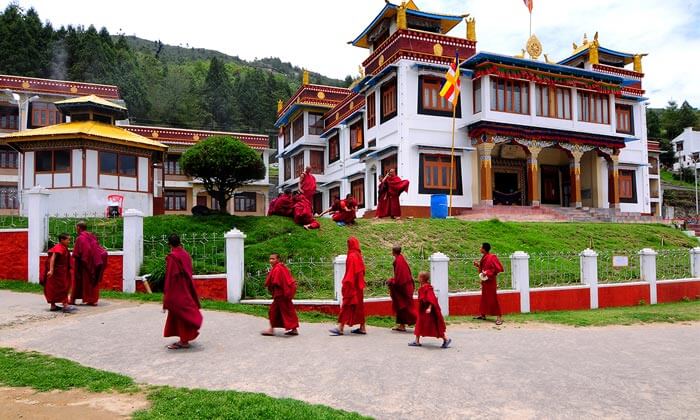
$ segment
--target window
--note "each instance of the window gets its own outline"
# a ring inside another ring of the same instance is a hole
[[[182,211],[187,210],[187,195],[185,190],[165,190],[165,210],[174,211]]]
[[[636,180],[636,172],[633,170],[619,170],[619,194],[620,202],[625,203],[637,203]]]
[[[18,111],[16,107],[2,107],[0,110],[0,129],[18,129]]]
[[[366,102],[367,116],[367,129],[374,127],[376,124],[376,105],[375,94],[374,92],[367,96]]]
[[[18,166],[18,153],[10,150],[4,150],[0,149],[0,168],[5,168],[16,169]]]
[[[183,173],[180,166],[179,162],[181,155],[168,155],[165,164],[165,175],[182,175]]]
[[[450,155],[434,154],[420,154],[419,185],[419,193],[424,194],[428,194],[449,193],[450,187],[450,167],[451,159]],[[462,189],[460,156],[455,156],[452,174],[452,190],[454,195],[462,195]]]
[[[391,169],[397,170],[397,155],[393,155],[382,159],[381,164],[381,175],[382,177]]]
[[[19,209],[19,204],[16,186],[0,186],[0,209]]]
[[[634,134],[634,127],[632,113],[632,107],[629,105],[616,105],[615,109],[616,111],[616,132],[621,133]]]
[[[303,114],[302,114],[295,119],[292,124],[292,137],[293,141],[296,141],[303,137],[304,133],[304,125]]]
[[[255,212],[257,208],[256,196],[256,192],[243,192],[241,193],[236,193],[234,197],[234,212]]]
[[[578,91],[579,117],[579,121],[603,124],[609,124],[609,96],[607,95],[583,91]]]
[[[210,209],[217,211],[220,211],[221,208],[220,208],[218,200],[214,199],[216,198],[211,197],[210,201],[211,203]]]
[[[282,133],[284,140],[284,147],[286,147],[290,145],[291,143],[291,137],[289,127],[286,126],[282,128]]]
[[[310,153],[310,165],[312,169],[312,173],[317,174],[323,174],[324,170],[324,155],[323,151],[312,150]]]
[[[352,198],[353,197],[357,203],[358,208],[365,208],[364,192],[365,194],[364,182],[364,178],[360,178],[356,180],[350,182]]]
[[[356,122],[350,126],[350,154],[363,148],[364,146],[363,125],[361,120]]]
[[[481,112],[482,110],[481,88],[482,80],[481,78],[472,81],[473,91],[473,98],[474,110],[474,114]]]
[[[99,173],[106,175],[117,175],[118,161],[117,157],[118,157],[117,153],[109,152],[99,152]]]
[[[536,115],[553,118],[566,119],[571,119],[571,90],[568,88],[538,84],[536,87]]]
[[[419,76],[419,84],[418,113],[422,114],[440,116],[452,116],[453,110],[452,103],[439,94],[444,82],[443,79],[432,76]],[[460,100],[458,100],[456,111],[456,116],[461,118]]]
[[[323,115],[319,114],[309,113],[309,135],[322,135],[324,126],[323,119]]]
[[[509,80],[497,78],[491,78],[491,110],[505,112],[523,114],[529,114],[529,82],[517,80]]]
[[[119,158],[119,172],[118,170],[120,176],[125,176],[136,177],[137,173],[137,157],[133,155],[120,155]]]
[[[397,115],[397,82],[395,78],[384,83],[381,88],[381,124],[391,119]]]
[[[291,178],[291,158],[285,158],[283,162],[284,168],[284,179],[287,180]]]
[[[676,151],[683,151],[683,141],[680,141],[676,143]]]
[[[329,164],[338,161],[340,156],[339,139],[339,135],[336,134],[328,140],[329,145],[328,149],[329,157]]]
[[[57,124],[62,122],[62,116],[54,104],[50,103],[33,102],[31,105],[31,127],[40,127]]]
[[[294,176],[295,178],[300,176],[304,171],[304,154],[305,153],[301,152],[294,157]]]
[[[69,150],[58,150],[54,151],[39,151],[35,153],[35,172],[39,173],[42,172],[70,172],[71,166],[71,158]]]
[[[334,201],[336,198],[340,199],[340,187],[334,187],[329,190],[329,207],[333,205]]]

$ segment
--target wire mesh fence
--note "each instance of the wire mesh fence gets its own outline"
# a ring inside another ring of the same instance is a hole
[[[28,218],[16,215],[2,215],[0,218],[0,229],[11,229],[28,228]]]
[[[615,283],[634,282],[640,280],[640,271],[638,251],[630,250],[624,251],[604,251],[598,252],[598,278],[599,283]]]
[[[686,278],[692,277],[690,263],[690,255],[688,249],[665,249],[659,251],[656,259],[657,279],[660,280],[666,280]]]
[[[333,260],[321,258],[319,259],[291,259],[285,262],[297,283],[297,288],[296,299],[334,299],[334,275]],[[243,297],[250,298],[270,299],[271,297],[265,285],[265,282],[269,269],[265,270],[258,270],[251,272],[246,272],[244,285]]]
[[[225,239],[223,234],[207,233],[202,233],[198,234],[181,234],[180,238],[183,248],[192,256],[193,267],[194,274],[217,274],[226,272]],[[144,267],[149,267],[162,264],[164,265],[165,257],[170,251],[166,235],[144,238]]]
[[[479,290],[481,286],[478,271],[474,265],[475,261],[479,262],[481,258],[481,254],[456,254],[449,256],[450,260],[448,266],[448,288],[449,292],[459,292]],[[498,288],[505,289],[511,288],[511,267],[509,255],[497,255],[505,271],[497,276]]]
[[[88,213],[84,214],[66,214],[48,217],[48,229],[49,243],[46,245],[49,247],[58,242],[58,236],[62,233],[68,233],[71,237],[71,248],[75,237],[76,225],[78,222],[83,221],[87,224],[87,230],[95,235],[104,248],[110,250],[121,250],[123,245],[123,218],[107,218],[102,215],[95,213]]]
[[[580,258],[578,253],[535,253],[530,255],[529,263],[530,279],[530,288],[570,285],[580,284]]]

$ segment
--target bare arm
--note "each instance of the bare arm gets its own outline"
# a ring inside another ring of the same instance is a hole
[[[49,270],[47,274],[47,277],[52,277],[53,275],[56,257],[56,255],[54,252],[51,256],[49,266]]]

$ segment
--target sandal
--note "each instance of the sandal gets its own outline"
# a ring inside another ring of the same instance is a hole
[[[334,328],[329,330],[331,336],[341,336],[345,334],[342,332],[337,328]]]
[[[451,344],[452,340],[453,339],[449,338],[441,345],[441,348],[445,349],[449,348],[450,344]]]
[[[407,329],[403,328],[403,329],[396,327],[395,327],[391,329],[392,331],[401,332],[407,332]]]
[[[408,346],[415,347],[420,347],[423,345],[419,343],[414,341],[409,343],[408,342]]]
[[[503,321],[501,320],[499,320],[494,323],[498,326],[499,326],[503,324]]]
[[[50,312],[55,312],[63,310],[63,308],[59,306],[55,306],[57,307],[50,308]]]
[[[475,320],[486,320],[486,317],[482,315],[483,316],[478,316],[472,318]]]
[[[363,331],[359,328],[355,329],[350,332],[353,334],[365,335],[368,333],[365,331]]]
[[[175,342],[175,343],[168,345],[167,348],[172,350],[185,349],[189,348],[190,347],[189,344],[186,344],[186,345],[179,342]]]
[[[275,335],[274,332],[270,332],[265,331],[261,332],[261,335],[266,336],[273,336]]]
[[[297,336],[299,335],[298,331],[290,330],[285,332],[284,335],[289,336]]]

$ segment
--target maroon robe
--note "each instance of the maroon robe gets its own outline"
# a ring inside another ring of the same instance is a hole
[[[348,205],[348,203],[352,203],[348,200],[341,200],[339,204],[338,209],[332,218],[335,222],[342,222],[346,224],[351,224],[355,222],[356,216],[354,208]]]
[[[413,299],[414,287],[414,282],[410,268],[403,255],[399,254],[395,259],[393,263],[394,269],[394,277],[388,280],[388,283],[393,309],[396,315],[396,323],[400,324],[415,325],[417,316]]]
[[[192,261],[190,255],[181,247],[174,247],[166,258],[166,265],[165,282],[163,294],[163,309],[168,311],[164,332],[164,337],[178,336],[182,342],[187,342],[196,338],[203,321],[203,317],[200,310],[200,303],[193,282],[192,271]]]
[[[270,201],[268,209],[267,216],[275,215],[276,212],[277,202],[281,196],[281,195],[276,198]]]
[[[309,201],[309,203],[313,203],[313,199],[316,192],[317,186],[316,180],[314,176],[310,173],[303,172],[300,178],[300,191]]]
[[[348,244],[348,250],[345,275],[342,280],[342,288],[341,286],[342,300],[341,311],[339,315],[338,322],[344,325],[356,325],[365,323],[365,317],[363,299],[363,293],[365,286],[365,267],[360,247],[359,241],[354,237],[350,237],[347,242]]]
[[[403,180],[397,176],[394,175],[387,178],[382,182],[380,183],[379,190],[378,207],[377,205],[376,216],[381,218],[386,217],[401,217],[401,210],[399,198],[400,194],[408,191],[409,185],[409,180]]]
[[[296,283],[289,270],[284,264],[280,262],[273,266],[266,279],[265,285],[272,296],[273,301],[269,308],[269,319],[272,328],[283,328],[287,330],[292,330],[299,327],[299,321],[292,301],[296,291]]]
[[[76,299],[81,299],[83,303],[95,305],[99,299],[99,284],[107,264],[107,259],[108,255],[105,249],[101,247],[95,235],[87,231],[83,231],[76,237],[73,253],[73,257],[75,261],[74,270],[74,278],[71,296],[71,302],[75,302]]]
[[[422,337],[427,337],[444,338],[446,327],[437,298],[431,285],[426,283],[419,288],[418,294],[419,304],[418,319],[414,331],[414,335]],[[427,308],[432,305],[431,313],[425,313]]]
[[[271,202],[270,209],[267,215],[277,215],[287,217],[293,217],[294,205],[293,201],[291,196],[286,194],[282,194],[274,200],[274,210]]]
[[[61,303],[65,304],[68,303],[68,296],[71,285],[71,272],[70,253],[64,245],[58,243],[48,251],[48,257],[45,263],[45,271],[42,280],[42,284],[44,287],[44,295],[48,303],[52,304]],[[53,275],[48,278],[48,272],[50,269],[50,258],[55,255]]]
[[[503,267],[496,255],[488,253],[481,258],[478,269],[479,273],[484,272],[488,277],[487,281],[481,281],[481,286],[480,315],[493,315],[500,316],[502,315],[497,296],[497,274],[504,271]]]
[[[309,225],[309,229],[316,229],[320,228],[320,224],[314,219],[312,209],[311,203],[305,196],[301,194],[297,194],[294,198],[294,222],[302,226]]]

